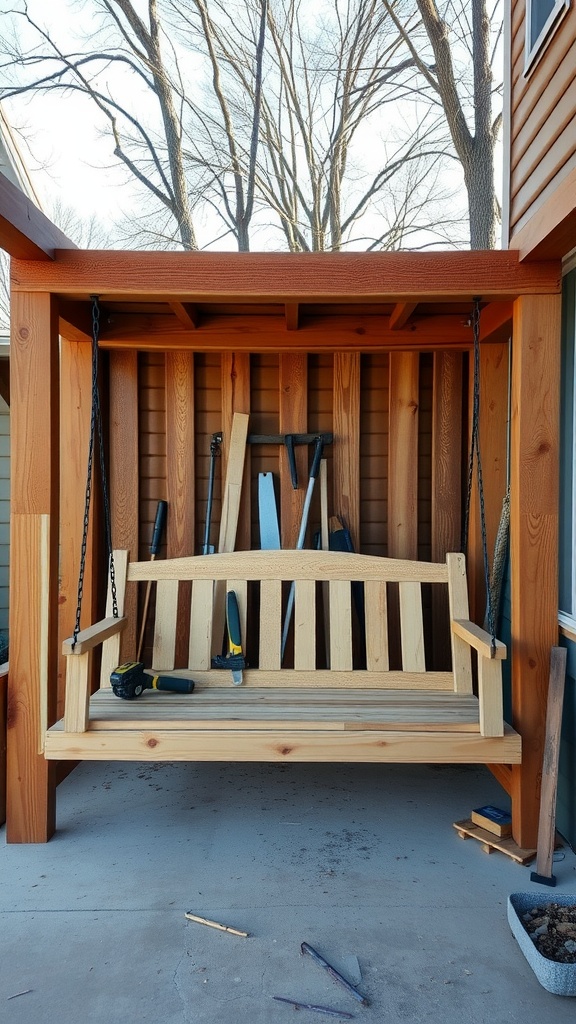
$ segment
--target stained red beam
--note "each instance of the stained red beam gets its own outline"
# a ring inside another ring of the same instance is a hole
[[[320,303],[345,302],[358,304],[380,302],[469,302],[479,294],[485,302],[528,294],[559,293],[561,285],[561,261],[519,263],[517,251],[398,252],[376,253],[202,253],[60,250],[54,262],[15,261],[12,271],[13,288],[17,291],[47,291],[87,299],[91,293],[99,294],[102,301],[118,296],[147,297],[147,301],[283,303],[294,302]]]
[[[299,303],[285,303],[285,322],[286,330],[291,331],[296,331],[299,327]]]

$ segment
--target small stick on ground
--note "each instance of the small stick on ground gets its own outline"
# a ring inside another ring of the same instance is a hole
[[[296,1009],[306,1009],[318,1012],[327,1015],[333,1016],[342,1019],[353,1019],[353,1015],[347,1012],[337,1010],[319,1005],[300,1002],[288,998],[277,996],[272,996],[274,1000],[283,1002],[293,1006]]]
[[[30,993],[34,990],[28,989],[14,994],[7,997],[7,1001],[11,1000]]]
[[[185,918],[204,925],[242,937],[248,937],[249,933],[245,931],[239,930],[205,918],[195,915],[190,912],[185,912]]]

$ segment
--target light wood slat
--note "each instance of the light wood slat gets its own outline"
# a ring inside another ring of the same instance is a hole
[[[351,588],[349,582],[331,580],[329,585],[330,605],[330,671],[351,671],[353,666],[352,653],[352,621]]]
[[[154,628],[153,657],[153,668],[157,670],[169,670],[174,668],[179,584],[174,580],[158,580],[157,585],[155,623]]]
[[[354,691],[361,688],[382,689],[413,689],[417,691],[440,690],[448,693],[454,690],[454,680],[451,672],[406,672],[399,670],[392,670],[388,672],[369,672],[358,668],[353,671],[325,669],[305,670],[282,669],[277,671],[248,668],[243,675],[243,689],[250,687],[266,687],[282,689],[286,687],[316,687],[320,688],[340,686],[344,689]],[[192,678],[199,684],[214,687],[225,687],[231,685],[229,671],[223,669],[197,670],[193,673],[184,669],[174,670],[174,675]],[[161,669],[168,673],[170,669]]]
[[[367,671],[387,671],[389,667],[387,602],[387,590],[385,582],[375,581],[367,581],[364,585],[365,603]]]
[[[110,687],[110,674],[121,662],[121,633],[117,633],[103,642],[101,659],[100,682],[101,687]],[[126,588],[126,582],[129,551],[122,549],[118,549],[113,552],[114,561],[118,615],[123,616],[125,610]],[[106,607],[106,618],[112,617],[113,611],[113,605],[111,589],[109,584]]]
[[[222,505],[219,537],[217,549],[219,554],[234,552],[240,509],[243,476],[246,453],[246,442],[249,416],[243,413],[234,413],[229,444],[224,446],[225,458],[227,458],[224,488],[222,494]],[[217,655],[221,653],[221,641],[225,625],[225,589],[221,581],[224,577],[216,571],[211,578],[216,581],[214,586],[213,643],[212,654]],[[238,570],[229,568],[228,574],[233,575]],[[206,558],[213,558],[216,556],[199,556]]]
[[[282,603],[282,585],[280,580],[263,580],[260,589],[260,619],[259,642],[259,663],[260,671],[267,670],[279,670],[281,666]]]
[[[84,654],[67,657],[66,685],[64,725],[66,731],[72,733],[85,733],[88,724],[89,690],[89,675],[91,652],[87,650]]]
[[[504,732],[502,675],[502,665],[501,661],[480,656],[478,660],[478,691],[479,697],[480,731],[483,736],[502,736]]]
[[[137,562],[131,562],[128,571],[128,581],[171,579],[225,579],[232,576],[248,580],[281,579],[289,581],[300,579],[335,580],[363,580],[412,581],[447,584],[449,572],[445,563],[434,563],[341,552],[303,549],[299,551],[291,550],[237,552],[187,558]],[[459,618],[469,617],[460,614]]]
[[[209,670],[211,661],[212,636],[213,591],[214,589],[213,580],[197,580],[193,582],[191,601],[188,667],[192,670],[199,669]]]
[[[64,641],[62,650],[64,654],[71,656],[77,656],[92,650],[104,641],[120,632],[125,628],[127,621],[126,617],[120,617],[105,619],[79,632],[74,644],[74,636]]]
[[[45,757],[49,759],[65,759],[163,761],[319,762],[350,763],[521,763],[521,737],[508,727],[504,737],[483,737],[478,733],[453,732],[387,731],[384,742],[379,731],[338,731],[322,730],[298,731],[281,728],[274,730],[156,730],[143,728],[136,730],[113,730],[89,731],[79,738],[54,729],[47,732]]]
[[[294,666],[296,670],[316,669],[316,584],[314,580],[300,580],[295,585],[294,642]]]
[[[455,553],[447,553],[447,562],[449,577],[449,587],[448,585],[450,619],[469,619],[469,609],[465,558],[463,554]],[[455,691],[459,693],[472,693],[472,674],[471,651],[468,643],[451,630],[452,665],[454,676],[454,683]]]
[[[234,436],[238,428],[237,414],[250,414],[251,394],[250,353],[238,351],[226,352],[222,351],[221,360],[221,425],[223,433],[222,459],[223,463],[222,475],[227,476],[230,457],[237,458],[236,454],[233,450],[236,442]],[[218,548],[218,550],[232,550],[236,548],[246,550],[251,549],[251,510],[250,503],[251,453],[249,445],[243,453],[243,473],[237,479],[241,480],[241,498],[234,540],[231,547]],[[212,350],[217,351],[219,346],[214,346]]]
[[[419,583],[413,582],[404,582],[399,584],[402,661],[403,669],[412,672],[426,672],[421,587]]]
[[[495,638],[492,644],[492,637],[486,630],[469,620],[460,620],[454,619],[452,622],[452,629],[456,634],[464,639],[470,646],[474,648],[485,658],[493,658],[497,660],[505,660],[507,653],[507,649],[505,644]]]

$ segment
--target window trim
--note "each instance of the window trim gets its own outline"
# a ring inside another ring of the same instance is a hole
[[[570,7],[572,0],[556,0],[552,9],[546,21],[537,38],[532,43],[531,34],[532,9],[538,0],[526,0],[525,23],[525,39],[524,52],[525,56],[524,71],[524,76],[528,75],[543,53],[553,33]]]

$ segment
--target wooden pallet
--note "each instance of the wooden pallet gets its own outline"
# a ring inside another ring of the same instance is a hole
[[[478,826],[470,819],[465,819],[452,824],[460,837],[465,840],[471,837],[479,841],[484,851],[489,854],[496,850],[505,854],[518,863],[526,865],[536,857],[536,849],[526,849],[519,847],[511,837],[505,837],[501,838]]]

